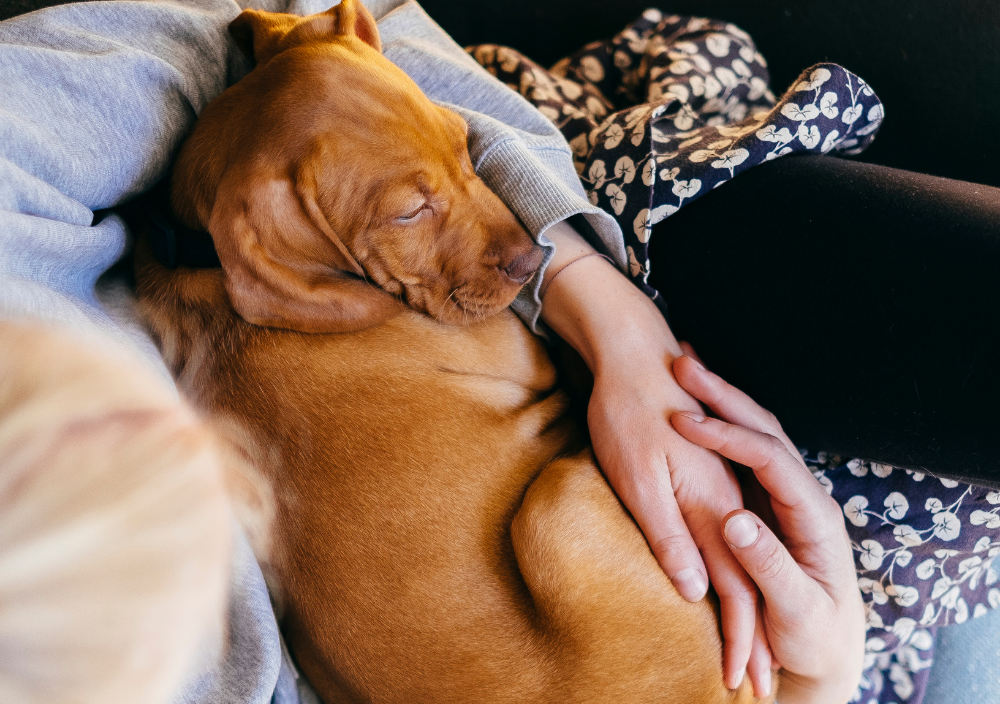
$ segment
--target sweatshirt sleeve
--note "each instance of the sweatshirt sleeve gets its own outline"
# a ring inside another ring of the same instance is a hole
[[[573,165],[571,149],[557,128],[521,96],[488,73],[444,32],[414,0],[401,3],[396,0],[367,0],[377,19],[385,56],[405,71],[433,101],[460,114],[469,125],[469,153],[478,175],[508,205],[546,252],[538,275],[521,291],[511,308],[537,333],[541,304],[538,293],[543,274],[556,249],[544,234],[551,225],[577,215],[574,223],[598,250],[610,256],[623,272],[627,266],[622,231],[611,216],[588,201]]]

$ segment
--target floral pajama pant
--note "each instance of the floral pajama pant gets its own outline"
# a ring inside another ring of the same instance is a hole
[[[885,114],[881,101],[862,79],[839,65],[826,63],[808,68],[778,100],[770,89],[766,62],[748,35],[734,25],[710,19],[666,15],[652,8],[610,40],[594,42],[546,70],[513,49],[487,44],[467,48],[470,54],[485,68],[534,105],[562,131],[573,151],[575,164],[590,201],[614,215],[623,230],[632,281],[665,310],[661,296],[648,285],[648,244],[655,224],[752,166],[793,153],[858,154],[872,142]],[[1000,551],[1000,492],[867,461],[802,452],[814,475],[841,505],[855,553],[858,584],[865,600],[868,629],[864,675],[854,699],[865,704],[919,704],[926,688],[937,628],[983,615],[1000,604],[998,573],[991,563]]]

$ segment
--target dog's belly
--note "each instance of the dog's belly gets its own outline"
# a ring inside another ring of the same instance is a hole
[[[752,702],[747,686],[731,693],[722,686],[720,641],[715,613],[707,601],[691,605],[680,599],[656,563],[643,538],[598,471],[555,383],[555,371],[543,347],[510,312],[468,328],[448,327],[408,312],[377,328],[345,335],[309,335],[251,327],[233,314],[212,283],[209,298],[188,296],[187,307],[163,314],[167,297],[146,306],[163,339],[187,339],[172,354],[184,385],[212,412],[237,418],[266,450],[262,468],[273,483],[278,506],[273,572],[283,610],[283,628],[294,657],[325,702],[701,702]],[[193,322],[190,314],[207,300],[217,309]]]

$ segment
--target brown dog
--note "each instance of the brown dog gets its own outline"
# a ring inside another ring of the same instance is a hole
[[[467,126],[457,114],[434,105],[403,72],[382,57],[375,22],[364,7],[348,1],[326,13],[305,18],[253,11],[243,12],[230,27],[239,44],[256,60],[256,69],[205,108],[175,165],[173,199],[176,213],[186,225],[211,232],[226,275],[226,288],[237,311],[251,323],[311,332],[341,332],[371,327],[408,306],[449,323],[491,315],[506,307],[541,263],[542,253],[509,210],[475,174],[465,145]]]
[[[272,480],[278,505],[271,574],[288,644],[301,668],[325,702],[658,702],[711,703],[754,701],[747,682],[733,693],[722,685],[721,644],[716,614],[707,600],[691,605],[679,597],[597,468],[543,346],[505,307],[537,266],[539,254],[513,216],[472,173],[460,119],[432,105],[406,77],[379,54],[375,25],[355,0],[345,0],[327,13],[303,19],[246,12],[232,26],[257,57],[257,69],[206,109],[174,172],[173,203],[189,224],[209,227],[224,269],[168,271],[139,251],[136,270],[140,299],[180,384],[203,410],[236,419],[275,456],[261,468]],[[401,306],[386,290],[444,322],[484,317],[472,326],[449,326]],[[304,331],[351,330],[350,334],[306,335]]]

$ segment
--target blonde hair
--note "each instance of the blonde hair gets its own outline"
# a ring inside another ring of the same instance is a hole
[[[234,518],[225,493],[221,454],[212,434],[176,396],[167,383],[119,349],[20,324],[4,323],[0,325],[0,702],[24,704],[167,704],[193,668],[195,656],[222,641]]]

